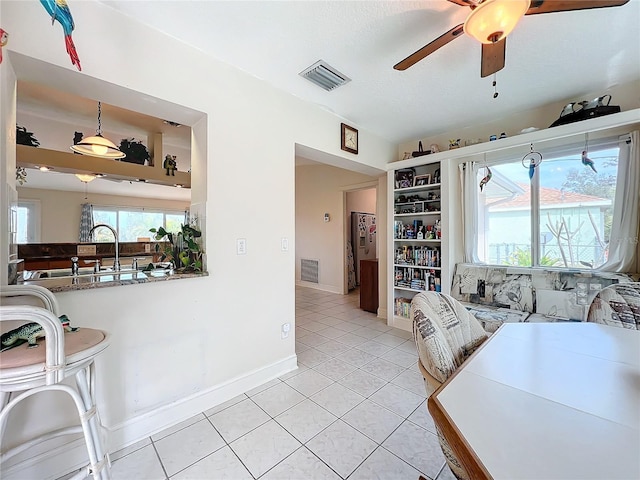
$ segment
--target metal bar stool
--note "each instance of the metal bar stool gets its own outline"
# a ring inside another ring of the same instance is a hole
[[[110,480],[110,459],[104,447],[103,432],[95,401],[95,358],[109,345],[109,334],[101,330],[82,328],[66,334],[58,315],[58,303],[53,294],[42,286],[2,286],[0,313],[0,322],[11,322],[18,325],[33,322],[40,324],[45,332],[44,348],[29,348],[26,343],[0,353],[0,438],[4,438],[4,433],[8,417],[13,408],[23,400],[44,391],[59,391],[67,394],[77,410],[81,425],[71,426],[44,433],[19,445],[0,451],[0,465],[16,454],[60,435],[83,433],[88,453],[88,463],[72,478],[79,479],[91,475],[96,480]],[[75,377],[75,388],[60,382],[73,376]],[[42,306],[33,306],[37,302]]]

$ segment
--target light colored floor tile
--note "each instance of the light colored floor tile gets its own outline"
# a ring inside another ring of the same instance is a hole
[[[413,333],[410,331],[408,331],[396,328],[393,328],[386,333],[399,337],[405,340],[409,340],[410,338],[413,342]]]
[[[356,367],[344,361],[333,358],[317,366],[313,369],[328,377],[335,381],[339,380],[354,371]]]
[[[329,338],[314,332],[313,332],[306,335],[297,341],[297,342],[301,343],[310,347],[316,347],[330,340]]]
[[[222,447],[225,443],[221,436],[219,435],[209,421],[205,419],[181,430],[154,443],[159,456],[166,471],[168,476],[171,476]]]
[[[317,346],[316,349],[331,356],[336,356],[345,352],[351,349],[351,347],[335,340],[330,340],[330,341]]]
[[[294,370],[283,375],[277,378],[280,378],[280,380],[285,381],[293,377],[298,375],[303,372],[308,370],[310,368],[304,365],[300,364],[299,364],[297,368]]]
[[[337,382],[348,388],[365,397],[368,397],[388,383],[387,381],[379,377],[370,374],[360,369],[357,369]]]
[[[365,326],[361,328],[352,332],[350,332],[354,334],[370,340],[384,333],[369,327],[371,326]]]
[[[302,445],[298,441],[273,420],[272,420],[252,431],[229,445],[254,477],[259,477],[293,452]]]
[[[302,373],[285,381],[285,383],[292,387],[299,392],[308,397],[314,394],[332,384],[333,380],[313,369],[308,369]]]
[[[378,358],[373,355],[369,354],[363,351],[355,349],[352,349],[336,357],[337,359],[345,361],[357,367],[360,367]]]
[[[397,347],[404,343],[407,340],[394,335],[389,333],[385,333],[375,338],[375,341],[383,344],[393,348]]]
[[[245,394],[241,394],[229,400],[209,409],[203,413],[208,417],[223,410],[240,402],[248,398]]]
[[[375,323],[371,324],[370,328],[382,332],[387,332],[393,329],[393,327],[389,327],[385,322],[380,321]]]
[[[424,400],[424,396],[419,396],[402,388],[392,384],[388,384],[370,396],[370,400],[398,414],[405,418],[411,414]]]
[[[447,464],[445,464],[443,468],[439,474],[437,478],[437,480],[457,480],[457,479]]]
[[[380,444],[404,421],[404,418],[368,400],[366,400],[360,404],[342,417],[342,420],[346,422],[371,439]]]
[[[417,354],[412,354],[396,349],[394,349],[382,355],[381,357],[386,360],[390,362],[398,365],[402,367],[407,368],[415,364],[416,364],[418,358]]]
[[[436,435],[406,420],[383,444],[384,447],[417,469],[431,478],[435,478],[443,467],[445,460],[443,455]]]
[[[361,328],[361,326],[357,324],[352,323],[348,321],[341,320],[338,324],[334,325],[334,327],[344,331],[347,332],[352,332]]]
[[[284,382],[279,382],[281,383],[252,397],[252,400],[266,412],[273,417],[278,415],[293,406],[299,403],[305,399],[304,396]]]
[[[263,476],[260,480],[340,480],[340,477],[305,447],[302,447],[296,451]]]
[[[198,422],[204,419],[206,417],[201,413],[181,422],[178,423],[158,433],[151,436],[152,441],[157,441],[180,430],[185,428]]]
[[[336,341],[352,347],[359,345],[368,341],[366,338],[350,333],[347,333],[337,338],[336,337]]]
[[[368,456],[373,452],[377,445],[371,440],[341,420],[338,420],[307,443],[307,447],[324,462],[340,475],[345,478],[351,474],[362,462]]]
[[[111,475],[113,480],[129,480],[133,479],[140,480],[164,480],[166,476],[153,445],[149,445],[113,462],[111,470]]]
[[[308,367],[313,367],[332,358],[330,356],[313,348],[309,349],[297,355],[298,363],[304,364]]]
[[[339,417],[340,417],[364,400],[364,397],[345,387],[336,383],[335,383],[311,397],[312,400],[330,412]]]
[[[335,339],[344,335],[348,333],[343,330],[338,329],[334,327],[327,327],[327,328],[321,331],[321,335],[325,336],[332,339]]]
[[[151,444],[151,440],[149,437],[145,437],[145,438],[135,443],[117,451],[109,455],[112,462],[117,460],[138,450]]]
[[[404,371],[405,369],[397,365],[382,359],[376,358],[370,362],[360,367],[360,368],[368,373],[372,374],[381,378],[385,380],[390,381]]]
[[[397,347],[397,349],[414,355],[417,355],[417,351],[415,341],[411,339],[407,340],[402,344]]]
[[[379,343],[374,340],[371,340],[355,347],[358,349],[379,357],[383,356],[386,353],[390,351],[392,347]]]
[[[392,383],[408,390],[418,395],[426,397],[426,393],[424,381],[424,377],[420,374],[410,370],[406,370],[390,381]]]
[[[406,479],[411,480],[417,480],[421,473],[382,447],[378,447],[358,468],[349,478],[349,480],[402,480]]]
[[[336,420],[338,418],[315,403],[307,399],[276,417],[277,422],[302,443],[306,443],[317,434]]]
[[[334,317],[330,316],[328,316],[318,320],[318,321],[328,326],[334,326],[334,327],[338,324],[343,323],[343,321]]]
[[[330,327],[324,323],[320,323],[323,317],[322,317],[317,320],[318,321],[307,323],[302,327],[311,332],[313,332],[318,333]]]
[[[269,416],[249,398],[220,412],[210,417],[210,421],[228,444],[245,434],[270,420]]]
[[[246,395],[250,397],[255,395],[272,387],[281,383],[283,382],[277,378],[275,378],[256,387],[246,392],[245,391]]]
[[[229,447],[225,446],[217,451],[194,464],[172,477],[171,480],[201,480],[205,479],[226,480],[253,480],[253,478],[237,457]]]
[[[425,400],[408,418],[408,420],[418,425],[419,426],[428,430],[435,434],[437,434],[434,421],[429,412]]]
[[[311,348],[313,348],[298,341],[296,341],[295,344],[295,350],[296,354],[299,354]]]

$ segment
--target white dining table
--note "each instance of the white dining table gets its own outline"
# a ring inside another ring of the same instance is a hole
[[[472,478],[551,480],[569,480],[640,479],[640,331],[583,322],[523,323],[505,324],[448,379],[428,400],[428,407],[437,425]]]

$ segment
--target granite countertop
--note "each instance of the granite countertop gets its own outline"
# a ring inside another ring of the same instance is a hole
[[[135,284],[163,281],[178,280],[188,278],[197,278],[209,275],[207,272],[199,272],[181,273],[171,272],[167,270],[159,270],[146,272],[129,270],[118,272],[106,272],[98,274],[89,274],[85,275],[45,278],[23,281],[19,281],[18,284],[31,285],[38,285],[46,288],[52,292],[61,292],[130,285]]]

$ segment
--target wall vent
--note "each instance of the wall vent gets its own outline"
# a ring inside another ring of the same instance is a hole
[[[318,271],[319,261],[310,259],[301,259],[301,281],[305,281],[318,284]]]
[[[351,81],[352,80],[335,69],[322,60],[319,61],[302,71],[300,75],[315,84],[328,91],[332,90]]]

